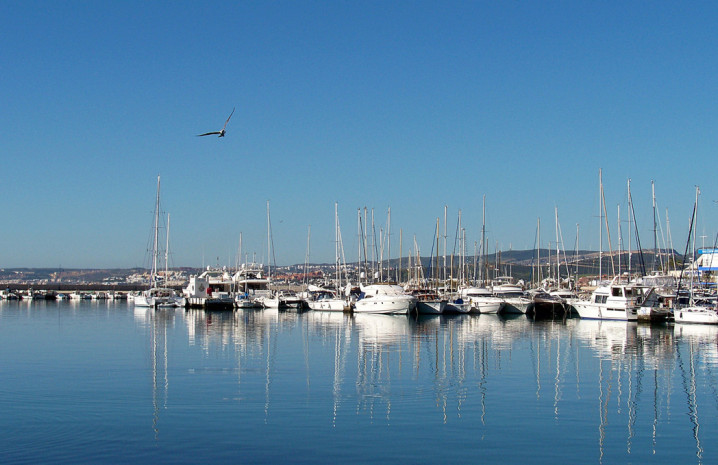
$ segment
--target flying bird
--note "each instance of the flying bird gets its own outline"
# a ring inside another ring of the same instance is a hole
[[[218,135],[218,137],[224,137],[226,132],[225,129],[227,125],[235,110],[235,108],[234,107],[231,113],[225,122],[223,128],[219,131],[208,132],[203,134],[199,134],[198,136]]]

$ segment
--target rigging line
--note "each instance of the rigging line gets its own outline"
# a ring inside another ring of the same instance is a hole
[[[685,249],[681,268],[681,272],[679,276],[679,280],[678,285],[676,291],[676,299],[678,302],[685,266],[685,262],[686,264],[688,250],[694,225],[694,221],[696,210],[696,205],[694,204],[693,210],[690,223],[688,238]]]
[[[629,194],[629,201],[631,210],[631,214],[633,219],[635,236],[638,249],[642,274],[645,276],[646,275],[645,262],[638,229],[638,223],[635,214],[635,212],[631,194]]]

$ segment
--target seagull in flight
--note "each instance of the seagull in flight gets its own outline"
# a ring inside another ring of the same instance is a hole
[[[231,113],[225,122],[223,128],[219,131],[208,132],[203,134],[199,134],[198,136],[218,135],[220,138],[225,136],[225,129],[227,125],[235,110],[235,108],[234,107]]]

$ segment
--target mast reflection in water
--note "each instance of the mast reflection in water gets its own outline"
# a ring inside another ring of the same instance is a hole
[[[715,463],[718,457],[712,438],[718,433],[716,375],[718,364],[718,328],[707,326],[645,326],[634,323],[578,320],[534,322],[522,316],[509,319],[494,315],[423,316],[419,317],[263,310],[223,312],[136,309],[123,303],[0,302],[0,339],[3,375],[0,456],[3,462],[137,462],[182,463],[241,461],[255,463],[409,462],[414,463],[459,462],[602,463],[659,461],[669,463]]]

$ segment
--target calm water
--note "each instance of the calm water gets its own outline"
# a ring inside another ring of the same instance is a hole
[[[492,315],[420,318],[311,312],[300,314],[264,310],[215,313],[200,311],[136,309],[124,303],[0,302],[0,463],[520,463],[718,463],[718,328],[698,326],[652,326],[594,321],[533,322],[524,318],[504,319]]]

